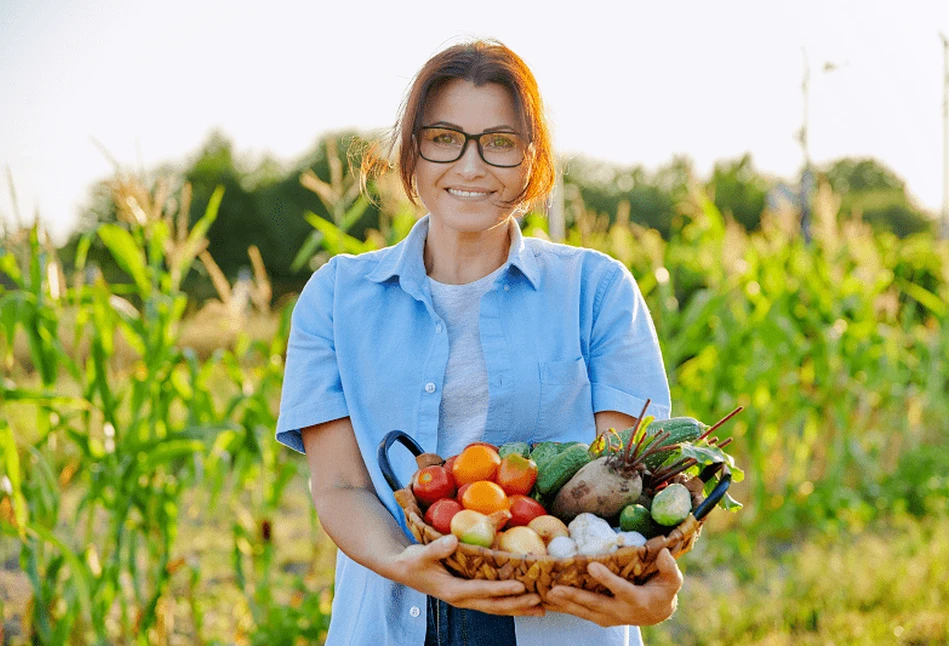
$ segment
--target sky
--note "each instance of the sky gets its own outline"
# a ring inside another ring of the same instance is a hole
[[[757,170],[791,181],[802,167],[803,152],[797,137],[804,115],[802,79],[809,68],[809,153],[818,164],[846,156],[873,156],[901,176],[919,204],[937,215],[943,203],[943,117],[944,51],[940,33],[949,36],[949,0],[837,1],[833,0],[656,2],[584,0],[567,3],[483,0],[477,2],[305,1],[0,0],[0,218],[30,222],[36,213],[59,241],[70,232],[94,182],[110,177],[117,164],[126,170],[153,169],[163,163],[185,164],[216,128],[231,139],[238,154],[254,160],[269,155],[290,164],[310,149],[322,133],[354,128],[366,132],[389,127],[414,73],[435,52],[466,37],[496,37],[517,52],[533,70],[545,99],[557,152],[654,169],[686,154],[703,175],[717,162],[750,153]]]

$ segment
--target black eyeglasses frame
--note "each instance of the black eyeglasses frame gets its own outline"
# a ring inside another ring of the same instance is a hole
[[[500,131],[496,130],[485,131],[477,134],[470,134],[459,129],[445,126],[422,126],[418,130],[446,130],[460,134],[465,138],[464,142],[457,157],[451,160],[435,160],[425,157],[421,149],[421,139],[416,137],[417,148],[420,157],[425,160],[434,163],[453,163],[464,157],[469,141],[475,141],[480,158],[488,165],[499,168],[515,168],[523,164],[527,151],[517,164],[507,165],[492,163],[485,158],[481,141],[482,136],[494,134],[512,134],[520,136],[518,132],[504,130]]]

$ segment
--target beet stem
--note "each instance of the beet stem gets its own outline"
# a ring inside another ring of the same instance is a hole
[[[686,458],[681,461],[673,464],[666,468],[656,472],[653,476],[653,481],[663,482],[667,481],[696,464],[698,462],[693,458]]]
[[[633,438],[636,436],[642,423],[642,421],[651,402],[651,399],[647,398],[640,415],[638,418],[625,448],[622,461],[623,465],[628,464],[629,458],[629,448],[632,443]]]
[[[732,417],[738,413],[743,410],[743,406],[739,406],[713,425],[704,433],[699,437],[697,441],[704,439],[708,436]]]

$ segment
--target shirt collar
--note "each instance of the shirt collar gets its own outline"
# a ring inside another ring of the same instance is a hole
[[[397,276],[404,289],[411,285],[417,287],[422,284],[426,276],[423,257],[424,245],[428,233],[430,216],[426,215],[417,222],[403,241],[385,250],[383,257],[379,263],[366,277],[370,280],[380,283]],[[510,223],[511,244],[507,261],[505,265],[508,269],[501,273],[506,274],[510,272],[510,267],[515,267],[527,280],[535,290],[539,286],[539,270],[533,250],[528,247],[516,221],[512,219]]]

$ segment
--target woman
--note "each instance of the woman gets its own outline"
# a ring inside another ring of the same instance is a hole
[[[329,644],[479,644],[626,643],[627,626],[661,622],[672,613],[682,577],[668,551],[661,553],[659,574],[644,586],[635,586],[595,564],[589,572],[614,593],[612,597],[561,586],[552,590],[545,605],[518,582],[462,580],[451,575],[439,562],[456,548],[456,538],[448,536],[427,546],[414,544],[374,456],[379,442],[390,429],[405,429],[428,451],[451,456],[473,441],[593,440],[599,431],[632,426],[647,397],[657,418],[669,415],[669,391],[654,329],[640,291],[626,268],[604,254],[522,237],[515,218],[530,201],[547,195],[553,183],[552,151],[535,79],[521,59],[498,42],[478,42],[453,46],[432,58],[417,75],[395,128],[399,169],[405,190],[429,210],[401,244],[358,256],[336,256],[314,274],[302,293],[293,314],[277,439],[308,456],[313,499],[323,528],[339,548]],[[405,480],[415,468],[410,455],[392,456]]]

